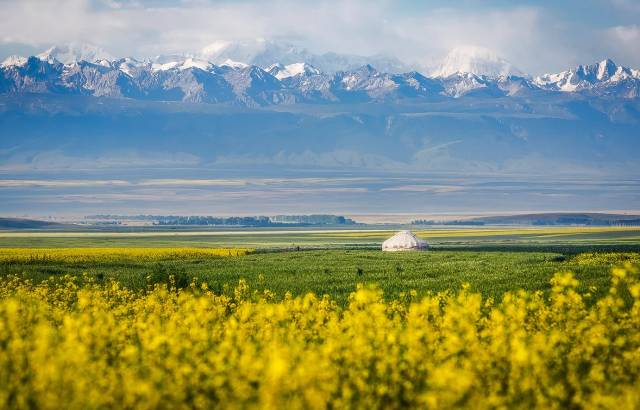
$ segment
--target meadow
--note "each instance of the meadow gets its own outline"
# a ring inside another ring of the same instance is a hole
[[[359,283],[376,284],[390,300],[409,290],[415,290],[419,295],[446,290],[459,290],[464,282],[486,297],[500,297],[504,292],[518,289],[550,291],[549,279],[558,271],[573,271],[585,288],[596,287],[598,296],[607,290],[610,268],[636,257],[640,247],[640,228],[551,228],[517,229],[501,227],[478,228],[438,229],[414,232],[430,241],[431,251],[423,253],[382,253],[378,246],[393,232],[378,230],[276,230],[204,232],[13,232],[0,233],[0,275],[19,274],[32,279],[43,280],[52,275],[81,275],[86,272],[101,281],[115,280],[130,289],[142,289],[155,282],[166,283],[171,274],[182,287],[197,279],[219,293],[232,288],[242,279],[255,288],[267,288],[281,297],[288,291],[297,296],[310,291],[318,295],[327,294],[343,305]],[[577,256],[591,252],[619,255],[613,258],[602,258],[590,263],[579,263]],[[130,254],[136,249],[151,256],[127,256],[122,253],[126,248]],[[73,254],[67,259],[54,257],[61,252]],[[216,257],[238,252],[240,257]],[[98,260],[90,255],[108,254]],[[184,257],[175,257],[176,252],[182,252]]]
[[[115,231],[42,231],[38,232],[20,231],[0,231],[0,247],[38,247],[42,248],[59,247],[207,247],[220,248],[235,247],[279,250],[300,247],[306,248],[363,249],[379,249],[380,244],[397,230],[407,228],[399,226],[383,229],[368,228],[348,229],[223,229],[219,230],[203,229],[162,229],[120,228]],[[520,228],[487,226],[469,228],[447,227],[436,227],[429,229],[413,229],[414,233],[427,240],[435,248],[468,249],[472,248],[485,250],[498,249],[558,249],[564,247],[574,249],[640,249],[640,228],[572,227],[542,227]]]
[[[387,298],[392,299],[410,290],[415,290],[420,297],[432,292],[461,289],[464,283],[485,296],[499,298],[505,292],[518,289],[550,291],[549,281],[555,272],[571,270],[582,283],[582,291],[594,287],[596,295],[602,295],[608,287],[610,269],[627,261],[639,261],[639,253],[605,253],[610,257],[601,257],[585,262],[585,254],[569,255],[548,252],[470,251],[435,251],[423,253],[385,253],[375,250],[320,250],[247,253],[241,256],[226,256],[228,251],[223,251],[222,255],[194,253],[191,257],[175,259],[167,252],[164,259],[154,259],[155,255],[133,259],[107,256],[97,259],[92,249],[74,248],[70,250],[62,248],[62,252],[70,254],[66,260],[60,257],[60,251],[46,255],[42,249],[21,250],[18,257],[0,249],[0,275],[18,275],[39,281],[55,276],[71,275],[81,277],[86,273],[102,284],[113,279],[128,289],[140,290],[157,283],[168,283],[170,275],[175,279],[177,287],[187,287],[191,282],[204,283],[216,293],[228,292],[242,279],[252,288],[269,289],[280,299],[288,292],[296,296],[311,292],[320,295],[327,294],[343,305],[347,302],[349,294],[355,290],[358,284],[374,284],[380,287]],[[114,248],[116,257],[120,248]]]
[[[429,252],[387,253],[379,250],[379,243],[392,233],[380,230],[216,232],[0,232],[0,408],[368,408],[639,408],[640,402],[640,283],[640,229],[562,228],[524,229],[486,228],[418,231],[432,246]]]

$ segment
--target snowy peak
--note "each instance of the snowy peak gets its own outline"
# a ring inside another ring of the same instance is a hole
[[[596,77],[599,81],[606,80],[612,77],[616,72],[618,68],[614,62],[610,59],[606,59],[599,63],[597,69]]]
[[[39,59],[47,61],[55,60],[65,64],[69,64],[80,61],[85,61],[94,62],[100,60],[112,60],[115,58],[104,50],[94,45],[82,43],[70,43],[65,45],[56,45],[37,55]]]
[[[196,68],[205,71],[210,71],[214,69],[215,65],[208,61],[191,57],[183,57],[181,58],[177,58],[173,60],[166,58],[154,58],[155,62],[151,64],[152,71],[156,72],[161,71],[167,71],[176,69],[180,70],[184,70]]]
[[[287,78],[292,77],[303,75],[317,75],[321,74],[320,70],[306,63],[302,62],[303,63],[297,63],[289,64],[285,66],[281,64],[275,64],[269,67],[266,71],[268,72],[280,80]]]
[[[117,69],[128,76],[133,77],[139,72],[151,68],[151,64],[149,63],[139,61],[135,59],[129,58],[123,58],[113,62],[114,67],[117,67]]]
[[[198,68],[204,71],[208,71],[214,67],[214,65],[208,61],[199,59],[191,58],[187,58],[183,63],[179,65],[180,69]]]
[[[606,59],[598,63],[590,65],[580,65],[569,70],[553,74],[545,74],[534,79],[534,83],[539,86],[546,89],[567,92],[572,92],[615,87],[620,86],[624,87],[626,83],[631,83],[631,88],[637,88],[637,84],[640,77],[636,70],[632,70],[626,67],[616,65],[611,59]]]
[[[169,62],[157,63],[153,63],[152,66],[152,71],[156,72],[161,71],[166,71],[174,69],[181,66],[181,63],[177,61],[167,61]]]
[[[466,71],[430,78],[415,72],[400,73],[378,70],[371,65],[366,64],[354,69],[327,74],[307,62],[281,63],[273,64],[266,70],[256,65],[249,65],[226,59],[220,67],[207,60],[184,56],[153,61],[124,58],[114,60],[98,59],[91,62],[82,60],[64,64],[58,61],[52,52],[40,57],[11,57],[0,64],[0,92],[59,93],[131,98],[164,101],[185,101],[199,103],[231,103],[249,106],[304,103],[347,103],[407,99],[423,99],[517,97],[533,98],[565,92],[579,93],[586,96],[632,99],[640,98],[640,72],[617,65],[609,59],[590,65],[583,65],[555,74],[548,74],[534,79],[518,76],[501,75],[496,77],[476,74]]]
[[[374,80],[381,77],[375,68],[367,64],[355,70],[339,74],[342,83],[346,90],[364,89],[371,88],[372,83],[379,85],[380,82]]]
[[[248,67],[249,65],[245,63],[233,60],[228,58],[220,65],[225,66],[231,68],[238,69],[242,69]]]
[[[13,55],[8,57],[0,64],[1,67],[20,66],[22,66],[26,64],[28,60],[27,58],[21,56]]]
[[[470,72],[457,72],[442,78],[443,85],[445,94],[454,98],[458,98],[471,92],[481,89],[486,89],[489,83],[477,75]]]
[[[499,56],[493,51],[485,48],[472,46],[464,46],[455,48],[449,52],[437,69],[431,73],[431,76],[444,78],[459,73],[468,73],[495,78],[502,76],[523,76],[522,72],[505,59]]]

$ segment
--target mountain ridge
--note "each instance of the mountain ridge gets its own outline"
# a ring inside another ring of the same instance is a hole
[[[0,64],[0,93],[64,93],[164,101],[179,101],[205,103],[231,103],[253,106],[305,103],[344,103],[380,100],[458,98],[471,94],[481,93],[490,96],[510,96],[524,94],[580,93],[626,99],[634,99],[640,97],[640,71],[617,65],[610,59],[595,64],[583,65],[555,74],[548,74],[531,79],[525,76],[511,75],[488,76],[465,72],[455,72],[445,76],[426,76],[416,71],[393,73],[379,71],[370,64],[351,70],[326,73],[306,62],[287,64],[275,64],[267,68],[227,60],[221,65],[192,57],[183,60],[160,63],[126,58],[109,60],[102,58],[92,62],[83,60],[64,64],[50,54],[25,58],[11,57]]]

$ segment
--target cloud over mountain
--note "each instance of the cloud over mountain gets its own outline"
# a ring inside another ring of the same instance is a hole
[[[399,5],[383,0],[352,0],[348,1],[322,0],[312,3],[289,0],[228,2],[170,0],[154,1],[75,0],[68,2],[44,2],[36,0],[0,2],[0,60],[12,54],[30,54],[33,48],[82,40],[96,44],[116,55],[144,58],[187,51],[195,55],[203,50],[214,55],[221,50],[256,59],[256,64],[268,64],[257,58],[273,56],[274,50],[265,50],[271,40],[295,45],[295,50],[284,48],[276,51],[282,56],[292,51],[291,55],[307,50],[316,55],[335,53],[339,55],[393,56],[410,65],[428,65],[452,48],[472,44],[495,50],[523,71],[536,75],[546,70],[554,71],[584,61],[596,61],[608,56],[627,65],[640,66],[640,58],[635,47],[639,12],[619,1],[605,13],[600,13],[596,3],[574,0],[552,3],[508,3],[491,0],[480,5],[475,2],[447,3],[437,2],[407,2]],[[304,60],[327,71],[333,69],[306,59]],[[300,62],[299,57],[288,61],[278,58],[282,64]],[[253,41],[258,38],[267,39],[261,46]],[[378,63],[378,69],[392,71]]]
[[[547,74],[531,80],[507,61],[490,50],[474,47],[457,48],[451,51],[436,71],[427,76],[416,71],[386,71],[373,66],[381,61],[374,58],[359,57],[353,60],[343,55],[340,70],[328,71],[304,60],[291,63],[292,59],[303,58],[331,66],[335,59],[303,52],[268,53],[267,50],[280,50],[284,47],[274,42],[257,53],[233,53],[238,48],[229,42],[208,55],[190,56],[187,52],[170,56],[159,56],[152,60],[138,60],[130,57],[113,58],[106,52],[96,47],[79,44],[52,47],[37,56],[25,57],[11,56],[0,65],[0,93],[45,93],[124,98],[155,101],[179,101],[201,103],[229,103],[247,106],[284,105],[299,103],[345,103],[420,99],[432,101],[445,98],[457,98],[472,93],[494,98],[520,95],[539,96],[561,92],[582,93],[626,99],[638,97],[640,87],[640,71],[617,65],[609,59],[593,65],[584,65],[554,74]],[[242,57],[247,62],[231,60]],[[285,58],[283,64],[277,58]]]
[[[454,74],[461,73],[470,73],[492,77],[507,76],[523,76],[524,73],[507,60],[499,56],[493,51],[483,47],[467,46],[461,46],[451,50],[437,68],[430,74],[436,77],[447,77]]]

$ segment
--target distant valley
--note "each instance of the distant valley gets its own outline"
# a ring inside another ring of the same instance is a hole
[[[317,55],[285,51],[250,55],[252,64],[231,60],[242,52],[212,55],[213,62],[194,56],[161,56],[149,61],[115,57],[93,50],[51,49],[38,56],[8,58],[0,68],[0,170],[16,201],[0,205],[3,212],[15,212],[18,206],[45,194],[37,187],[40,180],[54,178],[47,184],[72,208],[81,207],[91,213],[118,211],[138,203],[142,212],[145,200],[190,198],[190,211],[205,215],[208,198],[215,197],[220,210],[232,203],[246,213],[256,212],[264,197],[277,197],[264,212],[277,213],[280,206],[295,207],[302,199],[317,203],[317,209],[293,209],[298,212],[380,212],[393,203],[403,212],[445,212],[453,202],[457,212],[496,206],[494,191],[504,190],[499,210],[573,210],[578,202],[584,210],[628,209],[639,202],[639,183],[640,75],[637,69],[620,66],[609,60],[536,77],[524,75],[506,61],[481,50],[456,50],[433,72],[386,72],[371,64],[383,60],[325,56],[344,63],[341,67],[321,64],[339,71],[324,70],[298,58],[321,61]],[[31,208],[39,212],[59,206],[50,196]],[[113,201],[109,208],[94,208],[94,198]],[[409,68],[386,61],[380,65],[393,69]],[[592,193],[607,191],[607,202]],[[238,204],[235,198],[255,198]]]

